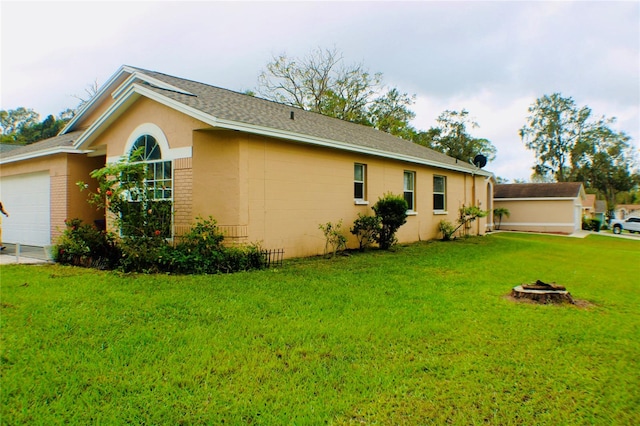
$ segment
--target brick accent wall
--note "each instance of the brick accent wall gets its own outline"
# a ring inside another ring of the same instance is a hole
[[[51,240],[52,244],[55,244],[56,240],[63,232],[65,228],[64,222],[67,217],[68,212],[67,187],[67,175],[50,176],[50,186],[51,230]]]
[[[193,194],[193,181],[192,158],[182,158],[174,160],[173,173],[174,195],[173,193],[174,203],[174,234],[177,238],[189,230],[193,220],[192,214]]]

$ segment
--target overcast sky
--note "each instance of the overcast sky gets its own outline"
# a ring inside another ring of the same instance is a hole
[[[480,126],[470,132],[475,136],[489,139],[498,149],[496,160],[486,167],[498,176],[509,179],[529,179],[534,158],[518,137],[518,130],[526,123],[527,109],[540,96],[557,92],[593,109],[595,116],[617,117],[616,129],[630,134],[637,151],[640,145],[640,1],[568,1],[350,2],[257,2],[73,1],[15,2],[2,0],[0,4],[1,23],[0,109],[32,108],[44,117],[78,105],[78,99],[93,82],[104,83],[123,63],[239,91],[255,88],[259,72],[274,54],[301,56],[318,47],[340,49],[347,63],[361,63],[372,72],[383,72],[385,83],[417,97],[413,126],[426,131],[442,111],[467,109]]]

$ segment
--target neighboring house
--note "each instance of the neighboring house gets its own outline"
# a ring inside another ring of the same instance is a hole
[[[617,205],[614,211],[614,215],[616,219],[625,219],[631,216],[640,216],[640,205],[636,204],[621,204]]]
[[[181,236],[198,217],[213,216],[228,237],[236,242],[260,242],[264,248],[282,248],[287,258],[321,254],[326,243],[318,224],[342,220],[351,248],[358,244],[348,231],[359,213],[372,214],[371,206],[386,193],[403,194],[410,206],[407,223],[397,232],[400,243],[439,237],[437,226],[442,218],[455,223],[460,206],[478,205],[483,209],[492,209],[493,175],[464,162],[374,129],[201,83],[124,65],[108,81],[57,137],[15,150],[0,159],[0,195],[12,216],[4,222],[5,240],[49,244],[62,232],[65,218],[79,217],[87,221],[104,220],[104,213],[86,205],[86,193],[80,193],[74,182],[89,180],[89,171],[125,157],[136,147],[146,146],[145,161],[153,165],[156,198],[171,201],[173,208],[172,236]],[[476,235],[492,225],[483,219],[476,222],[470,231]]]
[[[587,194],[583,204],[583,216],[587,218],[592,219],[598,220],[601,224],[605,224],[606,210],[606,200],[597,200],[595,194]]]
[[[505,230],[570,234],[581,228],[583,203],[586,197],[582,183],[570,182],[562,183],[497,184],[494,188],[494,208],[507,208],[510,212],[510,216],[503,219],[500,229]]]
[[[595,210],[593,218],[597,220],[602,224],[606,224],[607,205],[605,200],[596,200],[595,203]]]
[[[589,218],[590,219],[594,218],[595,210],[596,195],[594,194],[586,194],[586,196],[583,202],[582,207],[582,211],[583,217]]]

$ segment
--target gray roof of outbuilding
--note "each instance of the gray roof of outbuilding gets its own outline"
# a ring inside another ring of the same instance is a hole
[[[470,172],[479,172],[474,166],[423,146],[402,139],[370,127],[349,122],[249,95],[205,84],[135,67],[128,67],[141,73],[183,90],[192,95],[158,87],[145,83],[146,87],[161,95],[216,118],[284,131],[343,143],[370,149],[403,155],[464,169]],[[491,174],[483,170],[483,174]],[[294,118],[290,119],[292,111]]]
[[[575,197],[579,196],[582,183],[578,182],[560,182],[558,183],[536,183],[514,184],[498,184],[494,186],[494,198],[536,198]]]

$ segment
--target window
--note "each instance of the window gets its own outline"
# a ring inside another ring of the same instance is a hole
[[[409,211],[415,211],[415,189],[414,191],[415,185],[415,172],[409,171],[404,171],[404,198],[407,202]]]
[[[439,211],[446,211],[446,177],[442,176],[434,176],[433,183],[433,200],[434,210]]]
[[[365,201],[365,189],[366,165],[355,163],[354,166],[354,199],[357,201]]]
[[[147,171],[146,186],[150,194],[149,198],[156,200],[171,200],[172,196],[172,166],[171,161],[161,161],[161,150],[154,137],[149,135],[143,135],[138,138],[133,145],[130,152],[131,161],[136,162],[143,162],[147,164]]]
[[[159,231],[164,238],[171,238],[172,206],[172,161],[162,161],[162,152],[155,138],[147,133],[136,139],[129,152],[130,161],[134,163],[143,163],[145,167],[145,173],[144,186],[146,190],[146,197],[140,197],[130,192],[127,210],[122,212],[123,218],[130,217],[124,222],[129,222],[133,225],[137,223],[136,218],[143,217],[147,211],[152,214],[144,220],[144,227],[150,226],[153,231]],[[122,231],[123,235],[136,235],[142,231],[134,226],[130,229],[123,227]],[[145,229],[143,232],[148,235],[149,230]]]

